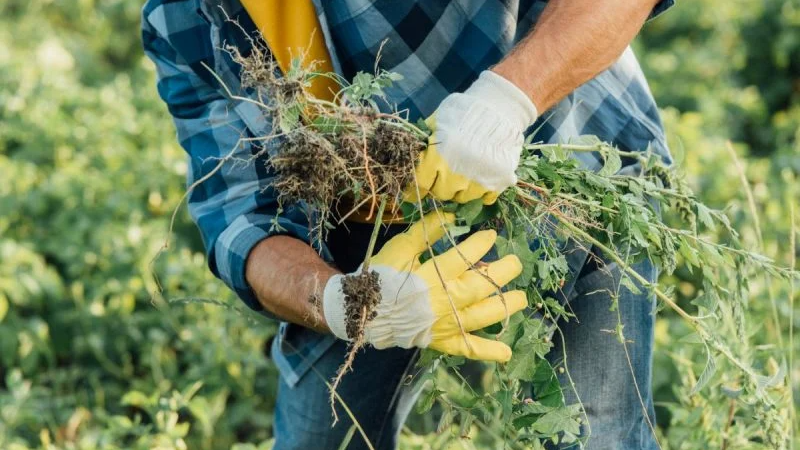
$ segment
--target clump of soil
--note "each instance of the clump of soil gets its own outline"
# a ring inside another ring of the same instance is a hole
[[[356,200],[386,194],[391,198],[397,198],[402,192],[404,187],[413,181],[413,167],[420,153],[426,145],[410,132],[383,122],[375,124],[362,124],[362,130],[340,132],[334,135],[322,133],[309,128],[294,131],[283,141],[270,163],[276,169],[275,187],[282,199],[293,201],[303,201],[320,208],[327,208],[341,196],[349,195]]]
[[[377,314],[376,309],[381,300],[380,282],[378,273],[365,267],[357,274],[348,274],[342,280],[342,290],[345,302],[345,321],[347,337],[352,340],[343,363],[339,368],[331,384],[329,400],[334,417],[334,424],[338,419],[335,406],[336,390],[345,374],[352,369],[355,356],[363,346],[366,323],[375,318]]]
[[[405,187],[413,182],[413,170],[420,153],[427,146],[416,135],[389,122],[375,120],[372,114],[346,111],[335,120],[346,125],[338,126],[333,130],[320,131],[310,127],[300,128],[291,132],[280,144],[268,164],[275,169],[274,185],[281,203],[305,202],[316,215],[312,223],[312,228],[317,231],[317,239],[324,240],[327,223],[334,204],[359,205],[372,216],[378,198],[384,195],[391,199],[399,199]],[[344,215],[352,211],[339,211]]]
[[[366,270],[354,275],[346,275],[342,280],[342,291],[344,295],[346,319],[346,331],[349,338],[356,342],[363,341],[365,324],[376,317],[377,313],[376,308],[381,300],[381,291],[378,273],[371,270]]]
[[[247,55],[243,55],[237,47],[229,45],[224,48],[231,55],[232,59],[241,66],[240,77],[241,86],[245,89],[253,89],[259,101],[266,105],[271,105],[278,108],[282,105],[290,105],[295,103],[303,96],[304,82],[303,77],[288,77],[280,76],[281,71],[277,63],[266,46],[261,40],[253,39],[251,52]]]
[[[347,176],[348,172],[348,161],[337,152],[334,144],[321,134],[306,130],[293,132],[281,143],[280,148],[276,155],[269,159],[269,163],[277,172],[272,186],[279,192],[279,198],[282,202],[287,201],[291,203],[303,201],[313,205],[328,204],[333,201],[337,193],[343,190],[348,184]]]
[[[375,173],[376,183],[380,186],[386,186],[386,191],[391,195],[399,195],[405,187],[413,182],[413,169],[421,152],[426,148],[426,143],[408,131],[381,121],[376,127],[371,137],[370,145],[371,149],[370,156],[376,161],[376,169]]]

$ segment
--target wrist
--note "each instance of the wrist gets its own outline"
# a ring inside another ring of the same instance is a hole
[[[325,290],[333,278],[343,276],[340,271],[330,266],[326,266],[312,275],[306,285],[309,286],[308,295],[310,305],[313,310],[315,324],[313,328],[317,331],[329,334],[333,334],[324,312]]]
[[[320,258],[316,251],[303,241],[284,235],[275,235],[261,241],[250,252],[245,263],[246,271],[245,275],[247,283],[264,309],[282,320],[294,323],[325,333],[329,332],[327,323],[323,316],[322,305],[323,291],[329,279],[340,272]]]
[[[344,300],[344,295],[342,291],[342,282],[344,275],[340,273],[335,273],[328,278],[324,285],[321,295],[321,299],[322,319],[325,323],[328,330],[337,338],[349,341],[346,329],[346,314]]]
[[[496,71],[485,70],[465,93],[488,103],[495,105],[498,111],[517,128],[523,131],[535,122],[538,116],[538,109],[530,97],[516,84]]]

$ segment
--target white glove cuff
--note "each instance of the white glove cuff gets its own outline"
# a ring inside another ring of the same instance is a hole
[[[367,324],[365,331],[365,341],[380,349],[398,346],[404,348],[427,347],[432,337],[430,330],[436,318],[430,306],[427,283],[413,273],[399,272],[388,266],[376,265],[371,268],[378,273],[381,281],[381,289],[382,300],[376,308],[377,316]],[[342,290],[342,281],[345,275],[338,274],[331,277],[325,287],[323,295],[323,314],[330,330],[339,339],[353,341],[347,337],[344,298]],[[359,273],[362,269],[359,267],[355,273]]]
[[[323,309],[323,314],[329,328],[333,335],[340,339],[349,341],[346,330],[344,296],[342,289],[342,280],[345,275],[337,274],[331,277],[326,284],[323,294],[323,299],[322,303]]]
[[[514,125],[518,129],[522,132],[535,122],[538,116],[538,110],[530,98],[514,84],[495,72],[486,70],[481,73],[479,77],[463,94],[476,98],[482,101],[497,106],[497,110],[502,112]]]

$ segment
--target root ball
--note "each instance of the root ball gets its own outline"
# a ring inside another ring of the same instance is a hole
[[[377,314],[376,308],[381,300],[381,294],[379,277],[377,272],[370,270],[345,276],[342,281],[342,289],[345,301],[346,325],[346,331],[349,338],[357,342],[362,340],[366,323],[375,318]]]

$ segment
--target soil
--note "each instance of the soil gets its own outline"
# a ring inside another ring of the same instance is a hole
[[[425,146],[415,135],[401,128],[378,121],[377,125],[360,123],[355,131],[341,131],[334,135],[320,133],[310,128],[303,128],[293,132],[283,141],[277,153],[270,162],[276,171],[275,187],[283,198],[292,201],[304,201],[320,208],[329,207],[333,201],[344,195],[349,195],[357,199],[372,195],[388,194],[390,198],[398,198],[405,186],[412,182],[414,165]]]
[[[324,135],[305,129],[293,132],[283,141],[277,154],[269,160],[269,164],[277,171],[273,186],[278,192],[280,201],[291,203],[303,201],[313,206],[330,204],[336,197],[337,193],[343,190],[348,184],[348,161],[340,156],[333,144]]]
[[[344,276],[342,283],[342,289],[345,301],[346,325],[346,331],[349,338],[356,342],[363,341],[364,328],[366,323],[375,318],[377,314],[376,308],[381,299],[380,280],[377,272],[370,270]]]

